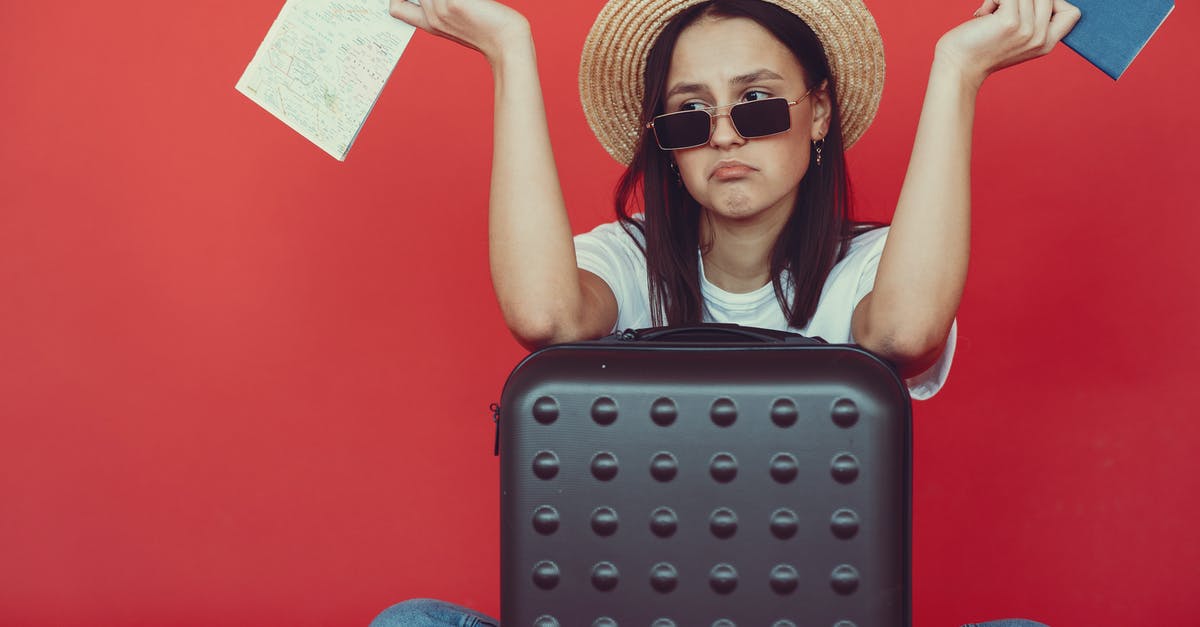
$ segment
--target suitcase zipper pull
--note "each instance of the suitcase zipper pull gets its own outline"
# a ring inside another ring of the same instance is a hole
[[[495,426],[494,456],[499,456],[500,438],[499,428],[500,410],[500,405],[496,403],[492,403],[489,408],[492,412],[493,421]]]

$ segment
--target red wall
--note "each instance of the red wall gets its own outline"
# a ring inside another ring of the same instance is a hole
[[[0,623],[7,625],[362,625],[390,602],[431,595],[498,612],[497,472],[488,407],[522,352],[505,330],[490,290],[485,245],[492,91],[486,62],[470,51],[418,34],[345,164],[339,164],[233,90],[237,80],[280,8],[280,0],[167,3],[139,0],[121,3],[6,2],[0,24]],[[1200,171],[1195,78],[1198,21],[1185,2],[1118,84],[1066,51],[991,78],[980,98],[976,140],[974,256],[961,312],[959,350],[947,389],[916,408],[914,604],[918,626],[950,626],[987,617],[1026,615],[1059,626],[1197,625],[1200,577],[1198,446],[1200,276],[1193,242],[1200,225],[1193,189]],[[973,1],[873,1],[889,54],[889,79],[876,125],[850,154],[859,199],[867,217],[888,218],[901,185],[934,41],[978,7]],[[580,45],[601,1],[522,0],[538,41],[552,130],[574,225],[581,231],[606,218],[618,169],[593,139],[582,117],[575,80]]]

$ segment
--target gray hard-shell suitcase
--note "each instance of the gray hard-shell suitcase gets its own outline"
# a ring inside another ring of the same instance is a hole
[[[601,340],[548,347],[527,357],[509,376],[497,415],[497,444],[501,459],[501,619],[504,627],[649,626],[904,627],[910,625],[911,403],[904,383],[887,363],[857,346],[829,344],[796,335],[729,325],[627,331]]]

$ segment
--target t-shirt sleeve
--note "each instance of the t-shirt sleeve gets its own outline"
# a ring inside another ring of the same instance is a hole
[[[631,235],[617,222],[602,224],[591,231],[574,236],[577,266],[600,277],[610,287],[617,302],[618,314],[613,330],[627,328],[639,328],[649,326],[648,314],[648,294],[646,286],[644,255]]]
[[[943,350],[937,361],[924,371],[910,378],[904,380],[914,400],[927,400],[936,394],[946,382],[956,348],[957,322],[955,318],[948,334]],[[868,248],[864,253],[865,258],[860,275],[854,301],[855,306],[873,289],[878,266],[886,240],[886,232],[867,244]]]

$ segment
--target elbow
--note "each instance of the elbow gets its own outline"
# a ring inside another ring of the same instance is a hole
[[[924,330],[916,328],[898,329],[864,338],[858,343],[864,348],[893,364],[896,369],[904,379],[922,373],[935,363],[944,348],[949,329],[939,330]]]
[[[571,324],[568,316],[557,315],[553,312],[542,311],[538,312],[514,312],[505,314],[505,321],[513,337],[527,350],[534,351],[550,345],[580,340],[585,338],[576,329],[576,325]]]
[[[513,337],[527,350],[533,351],[555,343],[559,334],[559,325],[551,315],[505,315],[505,321]]]

